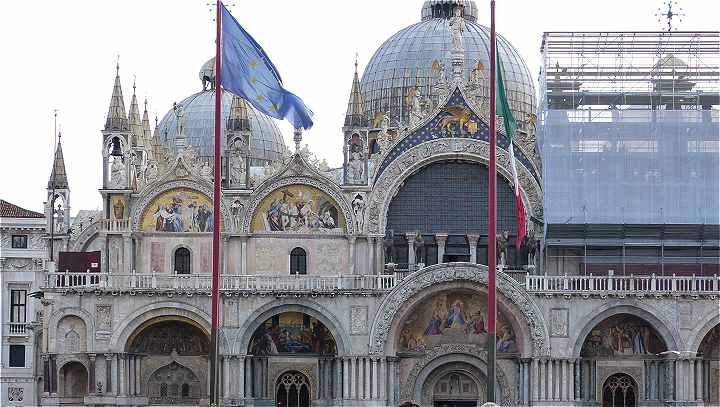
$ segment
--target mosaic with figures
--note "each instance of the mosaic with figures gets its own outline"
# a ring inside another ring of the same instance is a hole
[[[213,205],[210,199],[203,194],[188,188],[177,188],[165,192],[153,199],[147,207],[143,215],[141,226],[141,231],[170,232],[213,232]]]
[[[299,233],[328,232],[341,232],[345,230],[345,220],[339,208],[332,198],[324,192],[312,186],[295,184],[277,189],[263,199],[259,205],[252,219],[252,232],[276,232]]]
[[[420,304],[416,305],[406,318],[401,329],[399,341],[399,348],[401,352],[421,352],[442,344],[473,344],[485,349],[487,345],[487,295],[469,290],[456,290],[439,293],[423,300]],[[497,336],[496,349],[500,352],[513,353],[518,351],[515,333],[506,316],[498,311]]]
[[[655,330],[645,321],[635,316],[627,314],[621,314],[610,317],[599,324],[588,334],[582,348],[581,355],[587,357],[595,357],[625,355],[645,355],[649,354],[656,355],[666,350],[665,344],[658,336]]]
[[[489,126],[484,122],[469,108],[460,91],[456,89],[446,104],[435,117],[423,126],[407,136],[387,154],[374,177],[377,179],[391,163],[406,151],[424,142],[442,138],[469,138],[489,142]],[[515,158],[529,169],[536,181],[541,185],[539,175],[535,173],[528,157],[525,156],[521,150],[515,149]],[[501,148],[508,150],[509,140],[504,134],[498,133],[497,144]]]
[[[285,312],[269,318],[257,328],[252,337],[249,347],[249,353],[255,355],[304,354],[336,354],[336,348],[335,341],[330,331],[318,320],[305,314],[296,312]]]

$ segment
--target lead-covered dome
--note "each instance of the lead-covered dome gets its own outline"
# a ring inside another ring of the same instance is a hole
[[[410,107],[405,100],[410,88],[419,87],[423,96],[436,97],[432,89],[432,63],[436,59],[446,67],[447,77],[451,79],[451,65],[452,33],[450,29],[450,19],[458,7],[465,23],[462,38],[464,57],[465,80],[479,61],[489,72],[489,28],[477,23],[478,9],[472,0],[433,0],[424,2],[421,13],[422,21],[401,30],[384,42],[371,58],[362,76],[361,85],[365,114],[371,119],[378,112],[389,114],[392,123],[408,123]],[[528,68],[514,47],[498,34],[498,51],[501,57],[509,102],[517,120],[524,121],[535,112],[535,88]]]
[[[199,155],[209,157],[213,155],[214,137],[214,112],[215,90],[206,90],[187,97],[181,102],[185,116],[186,126],[185,134],[187,143],[197,148]],[[273,119],[255,109],[250,103],[246,103],[248,117],[251,130],[250,143],[251,166],[259,166],[267,162],[278,160],[287,149],[284,143],[281,132]],[[164,144],[169,150],[175,152],[175,143],[177,119],[172,108],[165,115],[159,124],[160,134]],[[221,126],[222,134],[222,150],[226,150],[225,128],[232,100],[232,94],[223,90],[222,101],[222,122]]]

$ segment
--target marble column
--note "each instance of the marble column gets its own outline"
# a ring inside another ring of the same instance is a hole
[[[547,366],[545,358],[544,359],[539,360],[539,400],[546,400],[547,378],[547,369],[546,371]]]
[[[385,358],[381,358],[378,360],[379,366],[379,379],[378,381],[379,385],[379,389],[378,396],[382,401],[387,399],[386,391],[387,379],[387,364]]]
[[[333,367],[333,378],[334,382],[333,387],[333,392],[332,396],[334,400],[342,399],[342,359],[338,358],[335,358],[332,363]]]
[[[342,373],[343,375],[343,382],[342,380],[343,388],[343,399],[350,399],[350,363],[349,359],[346,358],[341,360],[343,365]]]
[[[127,395],[127,385],[126,364],[127,360],[125,354],[119,354],[118,372],[119,380],[119,396],[123,397]]]
[[[245,356],[244,361],[243,359],[244,365],[244,369],[243,369],[245,373],[243,377],[244,385],[244,393],[242,393],[244,398],[253,398],[253,393],[252,382],[251,380],[254,373],[252,366],[252,358],[249,356]]]
[[[237,370],[237,375],[235,379],[236,383],[237,392],[234,393],[235,397],[240,398],[244,398],[245,394],[245,359],[246,359],[245,355],[241,355],[236,358]]]
[[[355,274],[356,267],[355,266],[355,258],[356,242],[356,238],[353,236],[348,236],[348,262],[350,269],[350,274]]]
[[[372,376],[372,385],[371,396],[373,399],[377,399],[379,395],[378,388],[379,387],[378,368],[377,363],[378,363],[377,359],[373,358],[372,360],[371,358]]]
[[[124,253],[122,265],[123,268],[118,271],[121,273],[129,273],[133,272],[132,267],[132,250],[131,239],[129,235],[123,237],[123,249]]]
[[[247,241],[247,237],[242,237],[241,244],[241,257],[240,261],[241,273],[243,275],[247,275],[248,273],[248,258]]]
[[[97,387],[96,384],[97,383],[96,378],[96,354],[91,353],[87,355],[89,359],[88,368],[88,390],[90,395],[95,395]]]
[[[364,381],[364,399],[371,399],[371,360],[368,358],[364,358],[364,366],[365,370]]]
[[[417,233],[411,232],[405,234],[408,246],[408,268],[411,270],[416,263],[414,245],[415,240]]]
[[[539,400],[538,395],[538,389],[539,383],[538,378],[540,374],[540,370],[538,367],[538,359],[533,359],[530,363],[530,390],[531,388],[530,397],[530,401],[535,401]]]
[[[477,263],[477,246],[480,236],[477,234],[469,234],[467,236],[466,235],[469,246],[470,254],[470,262],[473,263]]]
[[[387,360],[387,365],[388,385],[387,392],[388,405],[393,406],[395,405],[395,380],[396,376],[395,374],[397,358],[395,357],[388,357]]]
[[[127,355],[127,374],[128,378],[127,395],[131,396],[135,394],[135,355]]]
[[[581,377],[581,368],[582,360],[578,358],[573,361],[573,376],[574,374],[573,382],[574,386],[573,387],[573,396],[572,400],[581,400],[581,385],[582,381]]]
[[[222,393],[224,398],[230,398],[230,369],[231,355],[223,355],[222,357],[223,391]]]
[[[222,239],[222,249],[221,253],[222,255],[220,260],[221,262],[221,273],[223,274],[227,274],[228,252],[228,242],[229,238],[227,236],[223,236]]]
[[[448,234],[444,233],[440,234],[436,234],[435,237],[437,248],[438,254],[438,258],[437,260],[438,264],[443,263],[444,263],[444,260],[445,246],[448,236]]]
[[[383,245],[383,240],[382,236],[375,238],[376,263],[376,268],[377,272],[381,273],[384,269],[385,263]]]
[[[358,385],[357,374],[357,358],[353,357],[349,359],[349,370],[350,392],[350,399],[357,399],[357,389]]]
[[[48,396],[50,393],[51,376],[50,369],[50,357],[46,353],[41,356],[43,363],[43,396]]]

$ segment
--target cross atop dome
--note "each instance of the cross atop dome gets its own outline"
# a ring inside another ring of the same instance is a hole
[[[453,17],[456,9],[460,9],[460,16],[469,21],[477,22],[478,12],[477,6],[473,0],[429,0],[424,2],[421,13],[421,20],[424,21],[436,18],[449,19]]]

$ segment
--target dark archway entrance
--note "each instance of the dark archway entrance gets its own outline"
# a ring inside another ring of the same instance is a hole
[[[434,386],[433,393],[433,403],[434,407],[476,407],[479,400],[478,386],[474,379],[462,372],[451,372],[437,380]]]
[[[84,365],[79,362],[73,361],[63,365],[60,371],[60,381],[61,397],[64,399],[60,402],[63,404],[74,404],[78,402],[82,402],[84,396],[88,395],[88,372]]]
[[[302,373],[295,371],[289,371],[282,374],[278,379],[276,383],[276,407],[309,407],[310,403],[310,386],[307,377]]]
[[[603,407],[635,407],[637,404],[637,386],[634,380],[629,375],[620,373],[610,376],[603,385]]]

